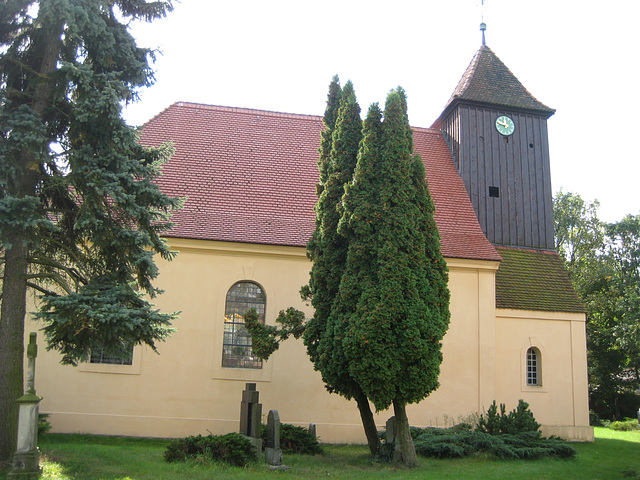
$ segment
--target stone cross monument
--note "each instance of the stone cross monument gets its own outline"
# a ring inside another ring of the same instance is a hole
[[[24,395],[16,400],[19,405],[19,414],[17,448],[12,464],[12,469],[8,475],[7,479],[37,480],[40,474],[39,459],[37,444],[39,403],[43,398],[35,394],[35,362],[37,354],[36,333],[32,331],[27,349],[28,364],[27,369],[27,389]]]
[[[248,437],[256,449],[259,455],[262,451],[261,426],[262,406],[259,402],[259,393],[256,389],[256,383],[246,383],[245,389],[242,393],[240,424],[240,433]]]

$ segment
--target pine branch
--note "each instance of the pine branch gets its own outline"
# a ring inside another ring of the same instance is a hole
[[[54,295],[55,293],[42,287],[39,285],[31,282],[27,282],[27,286],[32,289],[36,290],[45,295]],[[2,297],[0,294],[0,301]]]
[[[73,291],[68,284],[60,274],[53,272],[43,272],[45,273],[31,274],[26,276],[27,279],[48,279],[52,281],[62,288],[67,294],[71,294]]]

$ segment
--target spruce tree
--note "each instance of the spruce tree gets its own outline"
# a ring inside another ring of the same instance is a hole
[[[394,406],[403,463],[416,466],[417,460],[405,408],[407,404],[419,402],[438,387],[439,366],[442,360],[441,343],[449,323],[449,297],[446,265],[440,249],[439,235],[434,219],[434,207],[428,191],[423,164],[419,156],[413,156],[412,131],[408,123],[406,97],[401,88],[388,94],[382,123],[377,105],[371,106],[365,122],[364,135],[353,180],[347,187],[343,200],[340,231],[349,240],[346,267],[340,286],[337,303],[333,305],[332,320],[342,333],[342,347],[349,373],[379,411]]]
[[[138,48],[126,25],[135,18],[150,21],[172,11],[171,1],[121,0],[20,0],[1,3],[0,13],[0,117],[0,255],[1,291],[0,330],[0,462],[10,458],[15,448],[17,423],[16,399],[23,393],[23,342],[28,288],[42,295],[40,316],[44,321],[49,348],[61,350],[63,363],[77,363],[98,345],[108,354],[121,354],[133,345],[144,343],[155,349],[155,343],[169,335],[172,315],[158,312],[142,295],[153,297],[159,292],[151,283],[158,273],[153,257],[157,253],[167,260],[174,256],[160,235],[169,228],[168,215],[181,202],[164,196],[153,181],[170,154],[170,148],[146,149],[139,145],[136,131],[125,123],[121,115],[122,104],[136,99],[136,90],[154,82],[149,63],[150,50]]]

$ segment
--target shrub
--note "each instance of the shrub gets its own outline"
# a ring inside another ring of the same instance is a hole
[[[183,461],[200,457],[206,457],[216,461],[227,463],[236,466],[246,466],[249,462],[257,460],[257,455],[254,447],[248,439],[238,433],[231,433],[224,435],[192,436],[176,440],[170,444],[165,452],[165,460],[168,462]]]
[[[634,419],[626,419],[623,421],[615,421],[610,423],[608,428],[618,431],[630,431],[637,430],[640,428],[638,424],[638,420]]]
[[[602,420],[601,419],[597,413],[592,410],[589,410],[589,414],[590,424],[592,426],[603,426]]]
[[[52,427],[48,420],[49,414],[39,414],[38,423],[38,434],[39,436],[43,434],[48,432]]]
[[[323,453],[322,448],[317,439],[309,430],[303,427],[282,423],[280,425],[280,443],[283,453],[293,453],[313,455]],[[267,438],[267,427],[263,424],[261,428],[261,436],[265,445]]]
[[[437,433],[432,429],[423,429],[423,433],[415,440],[416,453],[425,456],[439,458],[459,458],[465,456],[482,453],[501,459],[533,459],[550,456],[562,458],[570,458],[576,455],[576,450],[557,438],[543,438],[538,431],[523,432],[516,434],[504,434],[494,435],[478,431],[454,431],[454,429],[441,429]]]
[[[529,409],[529,405],[524,400],[519,400],[518,407],[507,414],[505,405],[500,403],[500,409],[499,413],[495,400],[487,411],[486,415],[481,415],[478,423],[477,430],[483,433],[487,433],[491,435],[506,434],[510,434],[514,435],[523,432],[538,431],[541,424],[537,423],[532,413]]]

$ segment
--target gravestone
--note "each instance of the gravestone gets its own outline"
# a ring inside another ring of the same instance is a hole
[[[395,416],[392,416],[387,420],[385,428],[385,440],[387,444],[393,444],[394,448],[393,461],[398,462],[401,460],[402,456],[399,442],[397,436],[397,428]]]
[[[24,395],[16,400],[19,406],[17,449],[13,457],[12,468],[7,477],[9,479],[36,480],[40,477],[39,456],[37,443],[39,408],[39,402],[43,399],[35,392],[35,361],[37,354],[36,333],[32,331],[27,349],[28,364],[27,369],[27,389]]]
[[[259,455],[262,451],[262,442],[260,430],[261,426],[262,405],[259,402],[259,393],[256,389],[256,383],[246,383],[245,390],[243,390],[242,395],[240,421],[240,433],[247,436],[256,449]]]
[[[273,466],[281,466],[283,463],[283,459],[282,450],[280,446],[280,418],[277,410],[270,410],[268,415],[267,424],[267,438],[265,450],[265,460],[268,465]]]

